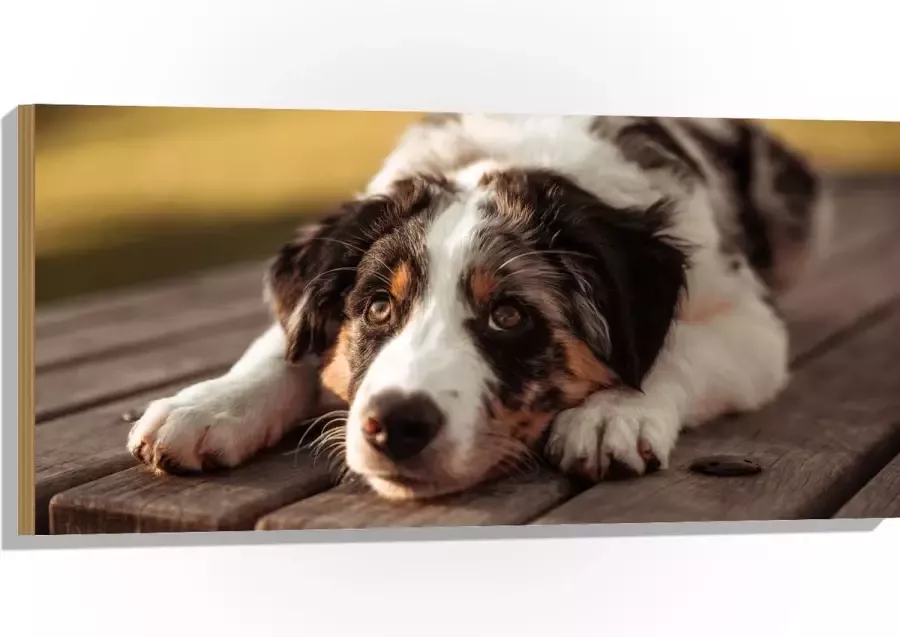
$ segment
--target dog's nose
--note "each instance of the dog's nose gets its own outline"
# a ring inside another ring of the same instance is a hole
[[[369,444],[393,461],[400,461],[411,458],[419,453],[434,439],[444,422],[444,414],[430,397],[420,393],[408,394],[393,391],[379,394],[372,399],[362,424],[362,431]]]

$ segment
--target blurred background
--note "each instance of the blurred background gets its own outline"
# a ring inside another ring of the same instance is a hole
[[[389,112],[57,106],[37,106],[35,130],[35,199],[36,301],[39,306],[242,261],[269,257],[304,217],[319,214],[323,208],[360,190],[378,169],[404,128],[423,114],[411,112]],[[839,173],[872,173],[900,171],[900,123],[770,120],[763,124],[805,152],[824,170]]]

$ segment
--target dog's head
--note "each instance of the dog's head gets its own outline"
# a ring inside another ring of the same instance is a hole
[[[345,442],[347,465],[382,495],[395,498],[425,497],[465,489],[507,468],[534,447],[557,412],[577,405],[591,393],[621,384],[638,389],[666,339],[684,283],[685,252],[664,236],[669,214],[664,202],[644,211],[615,209],[563,176],[542,170],[485,173],[473,189],[425,176],[399,181],[388,194],[346,203],[337,213],[305,229],[272,260],[266,284],[271,304],[288,337],[288,358],[293,362],[312,354],[321,357],[323,385],[349,403]]]

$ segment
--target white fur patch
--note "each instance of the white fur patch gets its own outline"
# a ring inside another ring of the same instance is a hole
[[[731,411],[739,412],[757,409],[775,397],[788,380],[788,343],[786,330],[770,308],[752,294],[747,294],[725,311],[701,324],[676,323],[660,356],[644,383],[643,393],[614,390],[601,391],[588,398],[582,406],[562,412],[555,421],[547,451],[564,469],[584,472],[591,478],[601,477],[612,458],[624,463],[640,474],[646,470],[645,460],[638,451],[642,444],[665,468],[682,428],[700,425]]]
[[[285,338],[280,326],[274,325],[251,345],[240,360],[225,375],[192,385],[170,397],[153,401],[128,434],[127,448],[134,454],[138,452],[147,463],[155,466],[163,456],[182,469],[201,470],[205,459],[227,467],[236,466],[257,452],[276,443],[299,418],[309,415],[315,409],[316,385],[313,366],[288,367],[284,362]]]
[[[477,193],[466,200],[454,203],[437,216],[427,235],[428,270],[425,291],[420,303],[415,306],[405,326],[379,352],[366,372],[350,411],[347,438],[347,462],[350,469],[364,471],[368,456],[364,451],[365,442],[360,432],[360,423],[369,400],[381,391],[424,392],[432,398],[448,419],[439,437],[449,447],[447,471],[452,474],[465,474],[467,457],[475,441],[476,428],[482,419],[482,400],[486,383],[492,379],[492,372],[477,350],[463,323],[471,314],[461,292],[460,281],[470,261],[472,240],[483,220]]]

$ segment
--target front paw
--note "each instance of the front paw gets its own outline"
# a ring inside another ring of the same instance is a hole
[[[681,426],[676,413],[644,396],[623,395],[613,390],[591,396],[582,406],[561,412],[553,423],[546,451],[550,460],[566,473],[597,481],[613,475],[618,469],[631,474],[641,475],[659,469],[666,469]]]
[[[174,474],[192,473],[237,466],[253,454],[274,441],[267,431],[236,406],[240,403],[237,392],[220,378],[195,385],[171,397],[153,401],[132,428],[128,436],[127,447],[134,457],[158,472]]]

